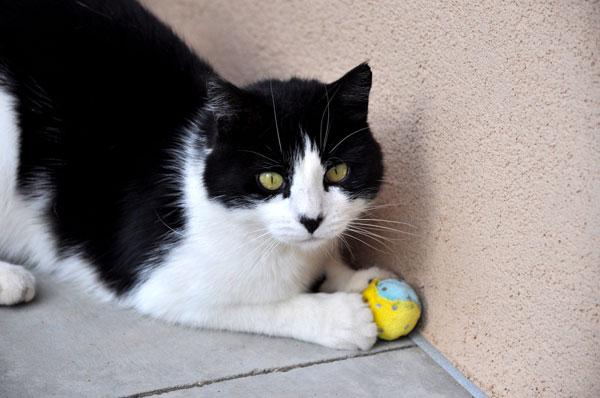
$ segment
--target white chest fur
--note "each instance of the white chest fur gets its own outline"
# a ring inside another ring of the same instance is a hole
[[[307,289],[322,271],[335,242],[330,242],[317,249],[303,249],[275,241],[260,218],[260,214],[246,209],[230,209],[215,201],[208,199],[201,180],[202,172],[202,161],[196,158],[185,166],[183,173],[185,181],[185,196],[183,205],[186,210],[187,229],[182,233],[182,241],[172,249],[161,267],[150,272],[147,279],[125,302],[143,311],[175,321],[181,319],[180,308],[196,307],[200,313],[204,309],[220,305],[242,305],[280,301],[294,296]]]

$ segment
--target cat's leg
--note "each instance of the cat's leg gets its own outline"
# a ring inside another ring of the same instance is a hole
[[[338,291],[360,293],[368,286],[372,279],[376,278],[380,279],[393,278],[397,278],[397,275],[391,271],[382,269],[374,266],[369,268],[357,270],[352,269],[339,258],[328,263],[325,269],[326,278],[319,290],[323,292],[334,292]]]
[[[35,278],[32,273],[25,269],[24,267],[15,265],[0,261],[0,305],[11,305],[32,300],[35,295]]]
[[[289,299],[278,302],[259,304],[220,305],[212,307],[180,312],[179,322],[202,327],[240,332],[245,332],[293,338],[337,349],[369,349],[376,341],[377,329],[370,309],[359,294],[338,292],[333,294],[320,293],[314,294],[300,294]]]

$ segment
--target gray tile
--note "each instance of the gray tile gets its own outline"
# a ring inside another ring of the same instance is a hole
[[[39,294],[35,301],[26,305],[14,307],[0,307],[0,397],[33,397],[48,396],[71,397],[94,396],[120,396],[231,376],[258,370],[344,357],[354,353],[346,351],[331,350],[315,345],[289,339],[271,338],[253,335],[199,330],[168,324],[141,316],[132,311],[120,309],[113,304],[98,303],[94,298],[78,292],[68,285],[42,281],[39,285]],[[374,351],[415,344],[409,339],[404,339],[393,343],[377,344]]]
[[[313,397],[341,397],[448,398],[467,398],[472,396],[465,390],[427,355],[419,347],[411,347],[404,349],[370,356],[347,359],[339,362],[326,363],[284,371],[275,370],[271,373],[213,383],[195,388],[174,391],[160,396],[167,398],[198,397]]]

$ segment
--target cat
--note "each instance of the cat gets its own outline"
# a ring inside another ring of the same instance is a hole
[[[377,267],[355,271],[340,256],[340,235],[363,213],[379,191],[383,173],[382,152],[368,126],[367,115],[372,76],[369,64],[362,63],[331,84],[308,79],[264,80],[240,88],[222,78],[164,24],[134,0],[0,0],[0,261],[0,304],[7,305],[30,301],[35,295],[35,278],[28,268],[74,282],[102,298],[170,322],[199,327],[289,337],[340,349],[369,349],[376,340],[377,329],[371,313],[360,294],[372,278],[394,274]],[[318,292],[310,292],[311,285],[324,276]]]

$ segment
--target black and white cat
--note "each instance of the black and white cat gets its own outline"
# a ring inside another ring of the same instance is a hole
[[[381,152],[367,125],[367,108],[372,74],[367,64],[359,65],[337,81],[327,85],[314,80],[265,80],[240,88],[223,80],[163,24],[133,0],[0,0],[0,260],[0,304],[8,305],[33,299],[35,288],[34,277],[23,265],[73,281],[103,297],[167,321],[202,327],[287,336],[336,348],[367,349],[375,342],[377,331],[370,311],[358,294],[372,278],[391,274],[378,268],[354,271],[342,261],[338,248],[340,234],[363,212],[379,190],[383,170]],[[320,293],[308,293],[310,286],[325,273]]]

